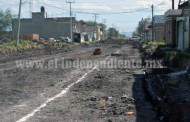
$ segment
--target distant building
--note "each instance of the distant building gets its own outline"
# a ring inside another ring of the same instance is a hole
[[[147,41],[152,41],[152,23],[150,22],[146,22],[144,25],[145,39]]]
[[[101,27],[97,26],[93,27],[95,26],[87,26],[85,22],[81,20],[82,21],[77,21],[75,25],[75,33],[80,33],[85,36],[85,40],[92,41],[93,39],[93,37],[96,41],[100,41],[103,37],[103,33],[101,29]]]
[[[38,12],[32,13],[32,18],[26,19],[21,19],[20,34],[22,35],[26,35],[37,34],[42,38],[46,39],[50,38],[54,38],[56,39],[60,37],[69,37],[70,39],[70,33],[71,29],[70,24],[70,17],[54,18],[47,18],[47,14],[44,7],[41,7],[41,12]],[[82,21],[76,21],[74,16],[73,18],[72,16],[73,28],[73,38],[75,42],[78,42],[91,41],[94,36],[95,40],[101,40],[102,34],[101,30],[100,32],[100,27],[96,26],[97,27],[91,26],[93,27],[86,26],[85,22],[81,20]],[[17,33],[18,23],[18,19],[14,19],[12,20],[12,24],[13,32],[12,30],[13,35],[16,35]]]
[[[148,41],[152,41],[152,24],[150,18],[144,18],[146,19],[142,19],[139,23],[140,26],[142,26],[142,31],[141,38],[144,40]]]
[[[102,38],[102,31],[101,31],[99,26],[98,26],[94,28],[93,26],[91,27],[92,26],[88,27],[89,26],[85,27],[84,33],[87,35],[88,35],[89,42],[90,40],[91,42],[94,36],[95,40],[100,41]]]
[[[155,15],[154,18],[154,40],[156,41],[165,40],[165,16],[163,15]]]
[[[20,34],[22,35],[35,34],[39,34],[40,38],[46,38],[44,39],[51,38],[68,37],[70,37],[70,17],[56,18],[47,18],[47,13],[45,12],[45,8],[41,7],[41,12],[32,13],[32,18],[26,19],[21,19]],[[12,33],[16,35],[17,34],[18,20],[19,19],[13,19],[12,22],[12,27],[13,29]],[[73,25],[73,29],[76,21],[74,17],[72,19],[74,24]]]

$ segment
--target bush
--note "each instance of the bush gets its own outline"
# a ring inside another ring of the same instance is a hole
[[[161,41],[142,41],[142,43],[143,47],[152,46],[156,46],[157,47],[161,46],[165,46],[166,44],[164,40],[159,40]]]
[[[8,42],[1,45],[0,46],[0,52],[10,52],[22,50],[34,49],[38,49],[43,48],[43,45],[41,44],[36,43],[38,42],[33,42],[26,40],[20,40],[20,42],[17,48],[16,45],[16,41],[14,40],[9,42]]]
[[[169,58],[172,62],[172,65],[176,67],[182,67],[188,64],[190,60],[190,56],[186,53],[184,53],[178,50],[175,50],[167,52],[167,54]]]
[[[60,48],[65,46],[65,43],[63,42],[57,42],[53,43],[53,46],[56,48]]]

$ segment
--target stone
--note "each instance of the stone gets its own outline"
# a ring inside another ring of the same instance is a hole
[[[92,97],[91,96],[90,101],[97,101],[96,97]]]

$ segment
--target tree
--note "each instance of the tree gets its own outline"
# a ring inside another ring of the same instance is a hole
[[[96,23],[97,25],[101,27],[101,31],[106,30],[107,26],[105,24],[101,23]],[[86,26],[93,27],[94,25],[94,21],[85,21]]]
[[[117,38],[119,34],[119,33],[116,28],[111,27],[111,28],[108,29],[108,37],[110,38],[114,38],[112,37]]]
[[[119,37],[122,39],[124,39],[128,37],[124,34],[119,34]]]
[[[100,26],[102,31],[106,30],[107,26],[106,25],[102,23],[98,23],[99,27]]]
[[[150,22],[150,18],[145,18],[147,19],[142,19],[139,23],[136,29],[133,33],[133,36],[137,36],[141,37],[141,36],[144,31],[144,26],[145,24]]]
[[[93,25],[94,27],[94,22],[92,21],[85,21],[86,26],[92,27]]]
[[[11,25],[12,19],[12,17],[11,10],[9,9],[4,10],[6,11],[0,10],[0,33],[2,33],[6,31],[11,31],[11,27],[12,23]]]

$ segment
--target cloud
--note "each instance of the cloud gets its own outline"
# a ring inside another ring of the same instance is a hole
[[[108,6],[103,5],[89,4],[85,3],[87,4],[81,4],[73,5],[73,8],[77,9],[90,10],[102,10],[107,11],[112,10],[112,8]]]
[[[137,4],[137,5],[146,6],[150,6],[155,3],[153,3],[153,2],[145,0],[140,0],[142,1],[138,1]]]
[[[19,4],[19,1],[17,0],[12,0],[8,1],[4,0],[0,2],[2,4],[6,5],[10,5]]]
[[[123,10],[127,10],[129,11],[133,10],[146,8],[150,7],[153,3],[153,2],[145,0],[140,0],[142,1],[137,1],[134,5],[130,6],[121,6],[122,11]]]

